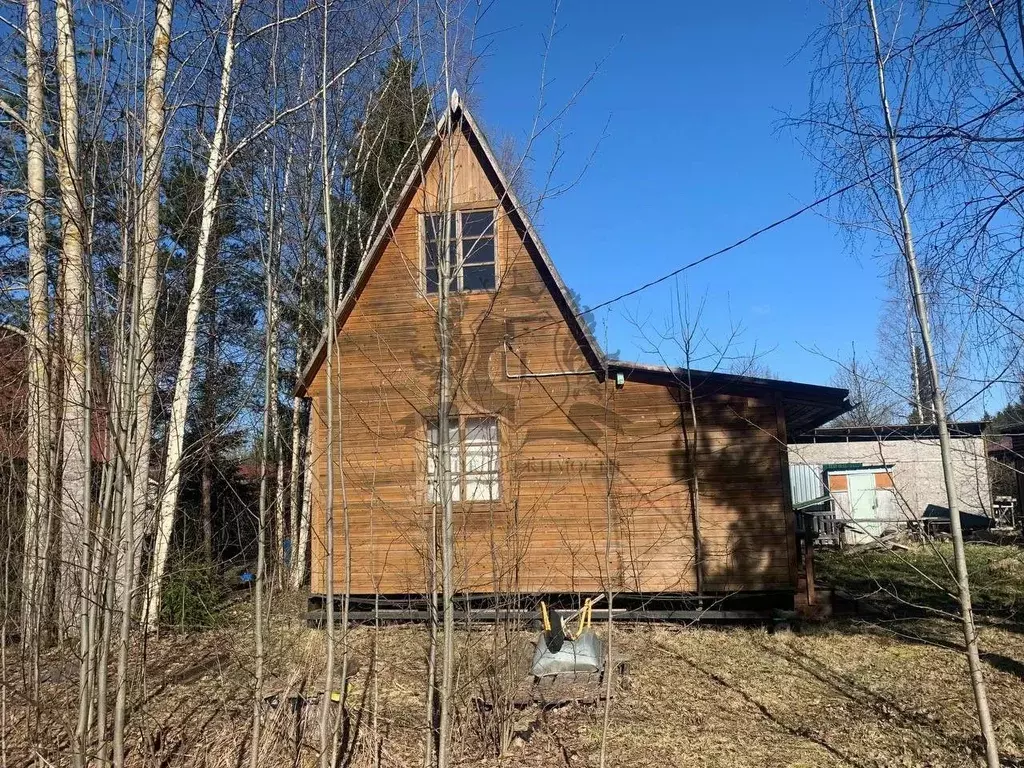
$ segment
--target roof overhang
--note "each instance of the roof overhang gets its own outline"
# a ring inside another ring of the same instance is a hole
[[[808,443],[896,441],[903,440],[938,439],[939,435],[937,424],[898,424],[896,425],[866,425],[824,428],[817,428],[810,432],[798,436],[791,442]],[[984,421],[948,423],[949,435],[954,438],[979,437],[983,434],[989,423]]]
[[[398,198],[369,249],[364,254],[351,287],[340,300],[336,309],[336,330],[340,330],[381,257],[394,231],[446,136],[461,129],[478,157],[510,221],[520,234],[582,352],[598,377],[621,372],[631,380],[646,380],[663,385],[681,385],[691,381],[694,386],[711,387],[732,393],[778,398],[783,405],[788,437],[809,431],[850,410],[847,390],[778,380],[609,360],[583,320],[583,314],[562,280],[542,241],[472,114],[461,102],[456,92],[452,97],[431,138],[425,145]],[[303,372],[295,391],[297,396],[306,396],[310,384],[326,358],[329,337],[325,328],[315,352]]]
[[[687,387],[704,392],[720,392],[766,398],[777,398],[783,407],[786,425],[787,442],[795,442],[794,438],[834,419],[852,409],[846,389],[726,373],[622,361],[608,361],[608,371],[611,376],[621,372],[628,380]]]

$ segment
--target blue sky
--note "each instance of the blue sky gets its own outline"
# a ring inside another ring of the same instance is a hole
[[[540,184],[552,163],[555,129],[562,134],[564,154],[555,170],[555,183],[568,183],[585,167],[583,178],[564,193],[547,200],[537,224],[562,277],[589,304],[594,305],[730,243],[816,198],[817,163],[800,147],[800,132],[779,127],[785,115],[802,113],[808,104],[812,54],[801,50],[824,14],[817,0],[726,3],[654,2],[639,4],[566,0],[558,11],[558,31],[547,62],[546,116],[554,116],[603,58],[595,78],[560,122],[534,146],[532,180]],[[881,263],[869,254],[853,254],[838,226],[813,213],[804,216],[688,273],[685,286],[694,301],[708,297],[703,322],[712,338],[724,339],[736,324],[744,328],[738,351],[766,351],[761,361],[782,378],[827,384],[835,363],[803,348],[819,348],[828,357],[844,356],[854,342],[859,356],[875,350],[878,313],[886,296]],[[545,35],[551,23],[551,0],[495,3],[477,30],[483,55],[474,89],[476,109],[495,146],[510,136],[522,144],[529,135],[537,104]],[[653,360],[633,322],[663,329],[675,313],[671,281],[598,314],[598,335],[624,357]],[[664,347],[672,362],[680,362],[677,351]]]

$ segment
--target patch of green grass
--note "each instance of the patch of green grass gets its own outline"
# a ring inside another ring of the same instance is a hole
[[[873,601],[893,608],[917,606],[954,612],[957,608],[955,583],[953,577],[953,551],[950,542],[915,544],[908,550],[875,550],[869,549],[823,550],[816,553],[816,577],[836,589],[857,598],[869,598]],[[1009,617],[1024,609],[1024,551],[1016,547],[967,543],[965,551],[974,607],[977,612]]]

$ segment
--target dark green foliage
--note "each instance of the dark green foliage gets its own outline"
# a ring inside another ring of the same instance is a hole
[[[259,262],[252,245],[244,236],[247,227],[238,214],[243,196],[235,179],[222,179],[218,208],[207,259],[206,288],[198,338],[196,392],[200,408],[190,409],[188,429],[190,443],[205,439],[218,440],[216,453],[237,449],[243,437],[229,424],[250,405],[247,400],[247,378],[252,372],[246,363],[261,346],[257,319],[263,301]],[[179,158],[171,162],[165,178],[161,219],[164,229],[169,279],[166,288],[166,311],[158,314],[164,324],[160,337],[168,340],[168,347],[160,351],[172,371],[178,355],[187,301],[199,239],[204,179],[203,172],[190,162]]]
[[[424,123],[429,107],[429,92],[426,86],[417,82],[416,64],[395,47],[383,72],[381,88],[374,97],[365,121],[360,128],[357,140],[362,143],[356,165],[356,172],[351,178],[353,194],[360,210],[361,228],[360,234],[364,243],[374,235],[374,220],[382,217],[396,201],[407,177],[418,158],[419,152],[410,149],[423,134]]]
[[[238,510],[239,491],[232,484],[246,448],[244,416],[257,406],[252,400],[253,384],[263,346],[260,319],[263,306],[261,264],[249,233],[259,230],[245,221],[241,175],[246,167],[240,164],[221,180],[217,212],[207,257],[206,288],[198,332],[193,399],[186,421],[186,461],[174,542],[183,551],[202,552],[204,520],[208,514],[211,526],[211,557],[245,548],[238,534],[251,538],[251,526],[237,524],[235,517],[246,518],[245,510]],[[199,242],[205,177],[201,159],[178,157],[171,161],[165,175],[161,217],[166,274],[165,309],[157,314],[162,324],[158,337],[167,343],[157,352],[168,375],[158,381],[165,391],[173,385],[187,303]],[[201,476],[205,470],[211,486],[210,508],[202,507]],[[170,402],[169,390],[159,400]]]
[[[424,134],[425,121],[430,105],[429,89],[418,81],[416,64],[395,47],[381,74],[381,86],[371,98],[365,119],[355,133],[346,166],[348,196],[332,199],[332,220],[335,230],[335,261],[341,289],[345,291],[353,278],[363,253],[379,230],[387,213],[396,201],[419,155],[419,148],[413,146]]]
[[[175,562],[170,563],[164,584],[160,619],[162,625],[185,631],[213,628],[218,622],[218,606],[224,595],[222,583],[212,565],[197,558],[182,557]]]
[[[164,178],[164,200],[161,211],[161,221],[167,232],[184,256],[193,257],[198,248],[202,209],[202,201],[205,178],[201,170],[189,160],[178,157],[171,161]],[[211,241],[211,252],[217,251],[224,242],[233,238],[239,230],[237,206],[240,200],[240,192],[227,177],[222,183],[218,201],[218,206]]]

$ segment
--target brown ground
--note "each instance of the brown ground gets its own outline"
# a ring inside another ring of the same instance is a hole
[[[980,764],[973,705],[962,657],[954,648],[956,624],[933,620],[896,623],[885,628],[863,624],[837,623],[772,634],[761,628],[685,628],[666,626],[619,626],[614,634],[615,650],[631,659],[629,682],[615,691],[607,740],[608,766],[960,766]],[[145,687],[134,691],[139,700],[129,731],[132,765],[221,766],[244,764],[251,714],[251,632],[240,609],[230,627],[189,635],[169,635],[148,644]],[[479,704],[481,699],[503,711],[503,675],[494,673],[494,634],[482,628],[473,632],[473,653],[467,653],[465,632],[460,635],[460,667],[455,748],[458,765],[597,766],[601,744],[603,705],[569,704],[544,711],[532,704],[505,718]],[[420,766],[422,758],[426,635],[422,627],[390,626],[376,633],[371,626],[353,629],[351,645],[359,666],[351,687],[347,740],[356,744],[350,764],[387,766]],[[1005,765],[1024,765],[1024,637],[1018,628],[987,626],[983,632],[985,667]],[[271,674],[266,691],[322,690],[324,634],[285,618],[275,620],[267,656]],[[308,706],[300,719],[284,704],[266,711],[263,765],[315,765],[320,706]],[[74,688],[74,670],[52,658],[43,666],[54,681],[44,684],[45,733],[31,738],[34,751],[55,765],[66,761]],[[24,759],[26,726],[18,659],[7,657],[4,763],[15,765]],[[529,651],[533,633],[514,633],[510,646],[518,665]],[[500,761],[494,749],[504,722],[511,744]],[[375,639],[379,671],[376,695],[370,677]]]

